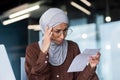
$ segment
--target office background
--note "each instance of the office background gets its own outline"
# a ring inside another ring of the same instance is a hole
[[[86,48],[100,48],[101,55],[101,59],[97,69],[97,73],[99,76],[100,80],[119,80],[120,78],[119,74],[120,74],[119,66],[120,62],[120,39],[119,35],[120,31],[120,11],[119,7],[120,5],[120,1],[118,0],[86,0],[88,1],[93,5],[89,7],[89,6],[86,5],[79,0],[29,0],[23,0],[25,1],[19,0],[3,0],[5,1],[0,1],[0,5],[1,7],[5,7],[0,9],[0,36],[0,44],[4,44],[14,73],[16,78],[16,80],[21,80],[21,57],[25,57],[25,50],[27,45],[33,42],[39,41],[40,40],[42,35],[40,29],[37,27],[40,27],[38,23],[39,18],[44,11],[51,7],[58,7],[66,11],[70,20],[70,27],[73,31],[71,34],[66,37],[66,39],[69,39],[74,41],[78,43],[81,50],[81,52]],[[32,14],[27,18],[19,21],[6,25],[3,24],[3,21],[8,19],[9,17],[8,16],[13,13],[18,11],[24,9],[19,7],[24,6],[24,3],[27,3],[27,7],[32,6],[36,4],[40,4],[40,8],[32,12],[29,12]],[[72,6],[71,2],[77,3],[77,4],[82,6],[91,12],[91,15],[87,14],[74,6]],[[111,17],[111,21],[110,22],[105,20],[106,16],[110,16]],[[29,26],[33,26],[32,28]]]

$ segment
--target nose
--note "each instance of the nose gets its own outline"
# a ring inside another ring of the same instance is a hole
[[[62,39],[66,38],[65,37],[64,32],[61,32],[60,37]]]

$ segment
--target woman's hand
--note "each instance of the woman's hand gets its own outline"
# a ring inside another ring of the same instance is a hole
[[[43,39],[42,48],[43,49],[41,49],[43,53],[47,53],[50,45],[52,33],[52,27],[47,27],[45,30]]]
[[[91,68],[95,68],[99,62],[100,58],[100,53],[98,53],[94,56],[91,56],[89,60],[89,65],[90,63]]]

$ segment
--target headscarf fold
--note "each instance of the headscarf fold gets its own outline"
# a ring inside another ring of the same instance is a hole
[[[68,18],[64,11],[60,9],[56,8],[51,8],[47,10],[41,17],[39,21],[39,22],[43,35],[46,28],[47,27],[54,27],[62,23],[67,23],[68,25]],[[50,64],[52,64],[54,66],[58,66],[64,63],[65,60],[67,55],[68,45],[68,43],[65,39],[62,44],[57,44],[52,41],[51,40],[49,51],[48,50],[49,56],[49,60]],[[43,37],[39,42],[40,49],[42,47]]]
[[[66,13],[62,10],[57,8],[51,8],[47,10],[41,17],[39,21],[40,26],[43,33],[44,35],[45,28],[48,27],[54,27],[59,24],[62,23],[68,23],[68,19],[67,14],[64,14]]]

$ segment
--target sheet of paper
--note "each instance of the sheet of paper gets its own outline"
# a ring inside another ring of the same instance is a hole
[[[86,49],[83,51],[84,52],[80,54],[75,57],[70,66],[68,70],[68,72],[76,72],[83,71],[87,64],[89,59],[89,56],[92,56],[96,55],[97,51],[98,53],[100,49]]]

